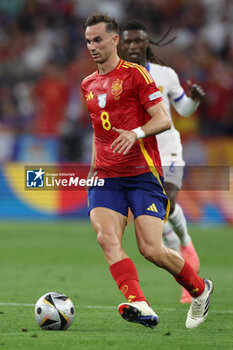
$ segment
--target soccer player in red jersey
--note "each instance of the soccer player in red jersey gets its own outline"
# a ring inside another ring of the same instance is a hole
[[[122,240],[126,224],[126,217],[130,208],[134,216],[135,232],[140,253],[148,260],[171,273],[179,284],[186,288],[195,300],[195,305],[189,311],[186,322],[186,328],[194,328],[200,325],[205,319],[208,312],[209,298],[213,290],[213,283],[198,276],[190,265],[175,251],[165,247],[162,243],[162,237],[163,227],[169,211],[168,200],[164,190],[160,158],[156,141],[154,135],[169,129],[171,125],[170,119],[162,101],[161,94],[147,70],[142,66],[122,60],[117,53],[117,46],[119,42],[118,25],[114,18],[99,13],[88,18],[85,25],[85,36],[88,49],[99,70],[83,80],[81,87],[89,112],[94,130],[92,164],[91,172],[104,179],[104,186],[91,186],[88,192],[89,211],[91,222],[97,234],[97,239],[103,251],[111,273],[116,282],[118,287],[128,301],[117,306],[121,315],[127,321],[140,323],[147,327],[152,328],[158,324],[159,318],[151,308],[139,285],[137,269],[122,247]]]

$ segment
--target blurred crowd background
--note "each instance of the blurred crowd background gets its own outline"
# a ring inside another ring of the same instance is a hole
[[[186,145],[184,149],[185,157],[199,164],[204,164],[206,149],[202,146],[203,140],[222,138],[232,139],[233,131],[233,2],[229,0],[97,0],[0,0],[0,162],[12,161],[31,162],[90,162],[90,156],[92,127],[80,92],[80,84],[83,78],[93,72],[96,68],[87,52],[84,36],[84,21],[92,12],[104,12],[115,16],[121,25],[128,19],[136,18],[146,23],[153,39],[158,39],[172,26],[169,38],[176,36],[176,41],[164,47],[154,47],[156,54],[168,65],[175,69],[184,88],[188,79],[200,84],[206,92],[206,97],[195,115],[187,119],[173,114],[174,120]]]

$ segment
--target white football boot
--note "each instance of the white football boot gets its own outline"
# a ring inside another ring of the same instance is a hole
[[[118,306],[118,309],[121,316],[126,320],[130,322],[134,322],[139,323],[145,326],[146,327],[154,328],[159,322],[159,318],[156,314],[149,306],[146,301],[134,301],[136,302],[127,303],[123,303]]]
[[[186,328],[195,328],[199,326],[200,324],[204,322],[208,314],[210,299],[210,297],[213,291],[214,287],[214,285],[212,281],[208,279],[204,279],[205,284],[205,288],[203,292],[200,296],[196,298],[192,298],[190,309],[189,309],[186,321]]]

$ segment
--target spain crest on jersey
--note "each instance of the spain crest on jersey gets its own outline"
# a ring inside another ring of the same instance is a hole
[[[119,98],[119,96],[122,92],[123,88],[122,85],[123,87],[123,81],[119,79],[118,79],[112,83],[111,91],[114,96]]]
[[[98,95],[98,103],[99,107],[103,109],[104,107],[105,109],[107,98],[107,94],[105,93],[103,94]]]

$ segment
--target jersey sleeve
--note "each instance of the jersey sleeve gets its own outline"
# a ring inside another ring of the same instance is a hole
[[[136,86],[136,90],[138,95],[139,101],[144,108],[146,110],[154,105],[155,105],[161,101],[162,101],[162,96],[160,91],[157,87],[152,77],[148,71],[142,66],[138,66],[133,69],[135,69],[134,80]]]
[[[85,86],[84,81],[82,81],[81,86],[81,90],[84,101],[85,101],[85,89],[84,84]]]
[[[167,68],[168,74],[168,80],[169,84],[168,95],[171,100],[173,103],[177,102],[182,99],[182,98],[185,94],[185,93],[180,83],[177,73],[171,68]]]
[[[84,110],[86,111],[84,112],[89,114],[89,116],[90,116],[87,106],[86,101],[88,92],[86,88],[85,87],[85,79],[84,79],[81,84],[82,99],[83,109]],[[92,127],[93,128],[94,128],[92,119],[90,118],[91,123]]]

